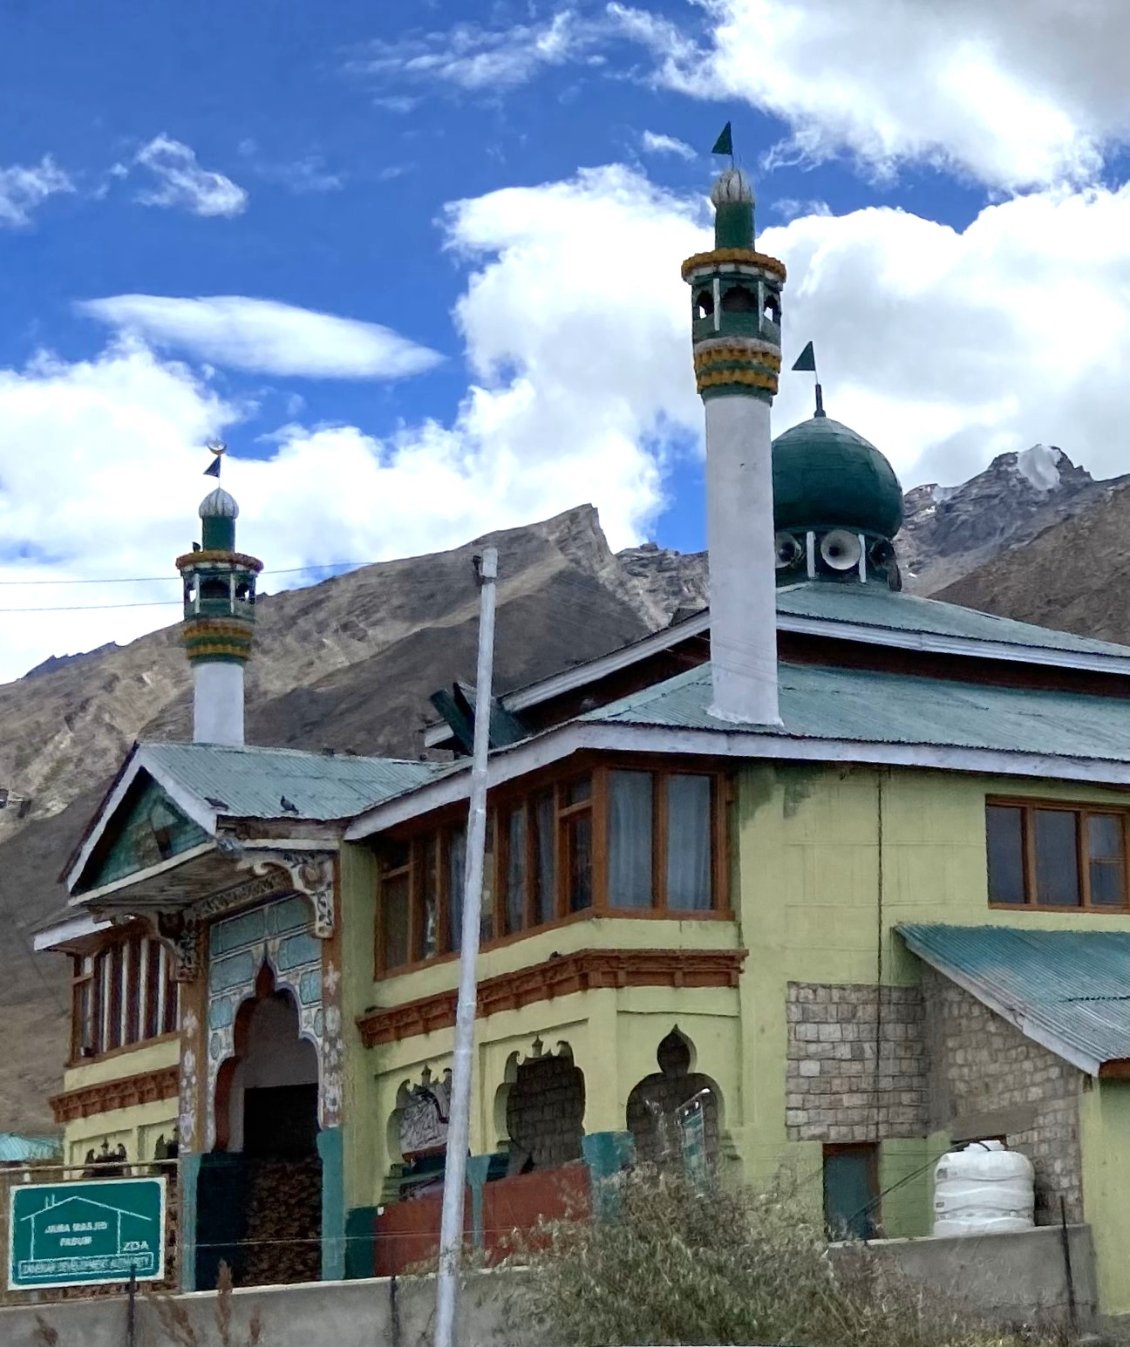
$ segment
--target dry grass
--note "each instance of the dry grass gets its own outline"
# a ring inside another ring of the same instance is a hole
[[[613,1347],[617,1344],[790,1344],[811,1347],[1050,1347],[1064,1339],[1029,1328],[1008,1332],[984,1324],[957,1305],[907,1279],[860,1246],[832,1262],[821,1226],[795,1198],[714,1187],[699,1192],[678,1175],[642,1168],[614,1179],[616,1217],[602,1221],[568,1220],[541,1227],[537,1246],[515,1255],[534,1274],[522,1278],[509,1312],[536,1327],[535,1339],[562,1347]]]

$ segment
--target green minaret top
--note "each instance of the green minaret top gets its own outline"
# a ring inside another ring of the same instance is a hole
[[[237,502],[226,490],[218,486],[200,503],[199,514],[202,521],[202,548],[207,551],[235,551],[235,521],[238,517],[239,509]]]
[[[720,174],[713,184],[710,197],[716,209],[715,220],[715,248],[754,248],[754,193],[748,178],[740,169],[731,167]]]

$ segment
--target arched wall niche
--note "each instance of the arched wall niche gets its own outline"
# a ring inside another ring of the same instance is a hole
[[[494,1098],[494,1121],[502,1146],[510,1151],[510,1173],[522,1173],[553,1168],[581,1158],[584,1131],[585,1085],[583,1072],[575,1065],[571,1045],[561,1040],[555,1051],[547,1052],[541,1038],[535,1039],[526,1055],[514,1051],[507,1060],[504,1080]]]
[[[638,1159],[659,1164],[681,1162],[680,1111],[697,1098],[701,1100],[704,1114],[707,1156],[711,1163],[717,1163],[722,1128],[723,1100],[716,1082],[706,1075],[695,1070],[697,1055],[693,1041],[674,1024],[671,1031],[660,1040],[656,1052],[658,1071],[641,1079],[629,1093],[626,1114],[627,1127],[632,1132]]]

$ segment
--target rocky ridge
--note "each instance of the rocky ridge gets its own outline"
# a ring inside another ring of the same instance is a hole
[[[904,525],[895,541],[906,587],[916,592],[931,595],[1009,548],[1025,543],[1059,521],[1077,515],[1105,497],[1124,478],[1096,481],[1085,468],[1076,465],[1059,447],[1037,444],[1022,452],[998,455],[983,471],[956,487],[945,487],[932,483],[913,488],[904,497]]]

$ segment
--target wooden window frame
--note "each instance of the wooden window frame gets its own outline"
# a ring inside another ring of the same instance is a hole
[[[1125,915],[1130,909],[1130,811],[1118,806],[1053,799],[1026,797],[986,796],[985,807],[986,879],[988,885],[988,811],[992,806],[1021,810],[1021,833],[1024,899],[1020,902],[994,901],[992,893],[988,892],[988,906],[995,911],[1036,911],[1054,913],[1087,913]],[[1076,859],[1080,900],[1078,904],[1046,904],[1038,901],[1037,872],[1034,815],[1039,810],[1056,811],[1074,814],[1076,821]],[[1100,815],[1117,817],[1121,823],[1123,895],[1121,903],[1093,903],[1091,899],[1091,874],[1088,817]]]
[[[137,931],[72,956],[71,1036],[69,1066],[79,1066],[175,1036],[178,1032],[179,990],[172,976],[172,962],[163,942]],[[91,1042],[83,1042],[82,996],[90,996]],[[156,970],[157,1005],[150,1007],[154,989],[152,969]]]
[[[569,772],[549,768],[490,792],[487,824],[495,842],[483,876],[491,897],[491,937],[483,940],[483,948],[494,948],[574,921],[590,919],[732,921],[729,897],[728,814],[732,798],[730,774],[715,763],[696,759],[675,763],[643,754],[636,758],[595,759],[582,755]],[[406,861],[392,868],[380,864],[374,927],[374,979],[399,976],[456,956],[451,938],[450,847],[453,835],[464,827],[465,813],[454,806],[434,816],[427,830],[396,829],[391,835],[406,851]],[[608,843],[609,773],[616,770],[649,772],[653,779],[652,873],[654,902],[646,908],[623,908],[610,905],[608,891]],[[667,901],[667,789],[670,776],[699,775],[710,778],[711,907],[700,909],[670,907]],[[409,873],[408,962],[388,964],[380,891],[385,879]],[[416,937],[423,914],[418,865],[430,838],[437,836],[439,935],[437,954],[418,959]],[[570,907],[570,856],[568,840],[570,820],[586,815],[592,819],[592,904],[574,911]],[[553,919],[538,922],[537,804],[552,791],[554,875]],[[507,898],[511,813],[524,807],[525,897],[521,929],[508,930]],[[587,799],[570,801],[570,790],[587,777],[592,785]]]

